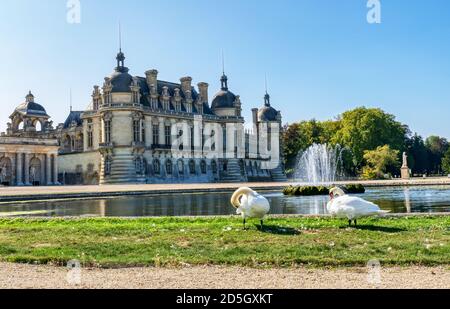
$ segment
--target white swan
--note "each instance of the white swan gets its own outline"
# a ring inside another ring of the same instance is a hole
[[[350,227],[353,220],[357,226],[357,219],[364,217],[377,216],[382,216],[389,212],[381,210],[377,205],[373,203],[357,197],[353,197],[346,194],[342,189],[335,187],[330,190],[330,196],[331,200],[328,202],[327,207],[328,212],[332,215],[341,218],[347,218],[349,221],[349,225]]]
[[[244,229],[246,228],[246,218],[255,218],[260,219],[261,225],[261,229],[263,229],[263,220],[265,216],[269,213],[270,209],[270,204],[268,200],[264,197],[251,189],[246,187],[243,187],[234,192],[231,199],[231,204],[237,209],[236,212],[238,215],[242,215],[243,219]]]

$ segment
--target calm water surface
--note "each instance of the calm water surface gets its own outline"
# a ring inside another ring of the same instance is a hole
[[[209,193],[207,194],[176,194],[122,197],[82,200],[70,200],[0,204],[0,216],[53,216],[57,217],[74,216],[117,216],[130,217],[163,216],[220,215],[228,215],[236,213],[229,202],[231,193]],[[366,193],[358,196],[375,203],[385,210],[389,210],[393,213],[415,213],[450,212],[450,186],[435,186],[431,187],[412,187],[408,188],[394,187],[369,188]],[[279,192],[262,192],[261,193],[269,199],[271,204],[271,214],[325,214],[328,196],[303,197],[285,197]]]

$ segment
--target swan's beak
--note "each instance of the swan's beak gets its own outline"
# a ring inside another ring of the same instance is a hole
[[[329,197],[330,195],[330,200],[333,200],[334,199],[334,195],[333,192],[330,192]]]

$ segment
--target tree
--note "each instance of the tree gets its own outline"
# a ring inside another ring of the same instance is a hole
[[[407,141],[408,164],[413,174],[425,174],[430,168],[429,159],[429,155],[428,150],[422,137],[416,133]]]
[[[282,136],[283,154],[284,152],[285,165],[287,169],[292,168],[295,164],[296,157],[299,152],[302,148],[303,144],[300,127],[300,124],[296,123],[290,125],[286,125],[283,130]]]
[[[297,156],[300,152],[305,150],[314,144],[321,144],[330,143],[333,138],[336,131],[339,126],[339,124],[334,121],[329,121],[321,122],[314,120],[304,121],[285,126],[282,138],[284,151],[285,161],[287,168],[293,168],[295,165]]]
[[[342,114],[340,118],[340,128],[336,133],[333,142],[349,148],[353,155],[355,165],[361,167],[364,162],[364,154],[366,150],[374,150],[383,145],[389,145],[391,149],[395,149],[401,151],[405,150],[405,144],[409,131],[408,127],[396,121],[394,116],[379,109],[360,107]]]
[[[396,173],[397,173],[400,166],[399,157],[399,151],[391,149],[389,145],[383,145],[385,146],[378,147],[374,150],[366,150],[364,153],[364,159],[367,163],[367,165],[363,167],[363,173],[362,175],[364,179],[380,179],[385,178],[385,174],[391,176]]]
[[[449,144],[447,139],[437,136],[431,136],[426,139],[425,144],[428,150],[430,167],[429,173],[442,174],[442,159],[449,148]]]
[[[445,154],[442,160],[442,169],[443,169],[445,173],[450,174],[450,149],[448,149]]]

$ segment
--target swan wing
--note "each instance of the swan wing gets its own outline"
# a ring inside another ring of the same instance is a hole
[[[260,195],[256,195],[254,196],[247,196],[242,198],[241,200],[242,208],[241,206],[242,214],[246,217],[254,218],[258,218],[262,219],[265,215],[269,213],[270,209],[270,204],[266,198]]]
[[[348,214],[347,218],[351,219],[366,216],[376,215],[382,213],[378,205],[360,198],[358,197],[344,196],[338,198],[334,201],[333,206],[337,211],[339,213],[344,213]]]

